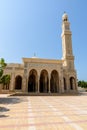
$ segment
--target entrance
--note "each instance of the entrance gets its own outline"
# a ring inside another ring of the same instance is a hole
[[[59,79],[58,72],[55,70],[54,69],[51,73],[51,78],[50,82],[51,88],[50,88],[52,93],[57,93],[59,90]]]
[[[48,72],[46,70],[42,70],[40,76],[40,92],[43,93],[47,93],[48,91],[48,81],[49,83],[48,78]]]
[[[15,89],[20,90],[22,85],[22,78],[19,74],[17,77],[16,75],[15,82]]]
[[[75,85],[75,81],[74,77],[71,77],[70,80],[70,89],[73,90],[76,88]]]
[[[37,83],[36,80],[37,74],[36,70],[32,69],[34,70],[31,70],[29,74],[28,85],[28,92],[36,92],[37,87]]]

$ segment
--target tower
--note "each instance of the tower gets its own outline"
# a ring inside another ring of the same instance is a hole
[[[68,16],[65,12],[62,17],[62,36],[61,34],[62,40],[62,47],[63,55],[62,59],[64,60],[64,64],[62,64],[66,67],[68,68],[66,69],[72,70],[70,69],[74,70],[74,59],[72,47],[72,34],[70,28],[70,23],[68,19]]]
[[[65,12],[62,17],[62,35],[61,33],[62,40],[62,44],[63,58],[62,56],[63,64],[63,73],[64,85],[64,89],[68,91],[74,91],[72,90],[76,91],[77,89],[77,76],[76,71],[74,65],[74,59],[72,45],[72,33],[70,29],[70,23],[68,19],[68,16]]]

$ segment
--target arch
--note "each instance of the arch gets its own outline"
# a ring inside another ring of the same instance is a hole
[[[37,88],[37,71],[34,69],[32,69],[29,74],[28,83],[28,92],[36,92]]]
[[[63,78],[64,88],[64,90],[67,90],[66,84],[66,80],[67,79]]]
[[[73,90],[76,88],[75,79],[74,77],[70,77],[70,89]]]
[[[40,85],[40,92],[43,93],[47,93],[48,92],[48,88],[49,82],[48,74],[47,70],[42,70],[40,76],[39,87]]]
[[[20,90],[22,87],[22,78],[19,74],[17,77],[16,75],[15,82],[15,89]]]
[[[59,76],[57,71],[55,70],[54,69],[51,73],[50,85],[50,89],[52,93],[55,93],[59,91]]]

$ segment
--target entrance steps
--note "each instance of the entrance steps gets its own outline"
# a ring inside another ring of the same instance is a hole
[[[79,93],[78,92],[74,92],[60,93],[34,93],[20,92],[21,93],[17,92],[11,95],[14,96],[66,96],[79,95]]]

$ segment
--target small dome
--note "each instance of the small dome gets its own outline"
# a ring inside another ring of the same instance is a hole
[[[39,57],[34,56],[30,58],[34,58],[34,59]]]
[[[62,17],[63,22],[64,21],[68,21],[68,17],[67,13],[64,13]]]

